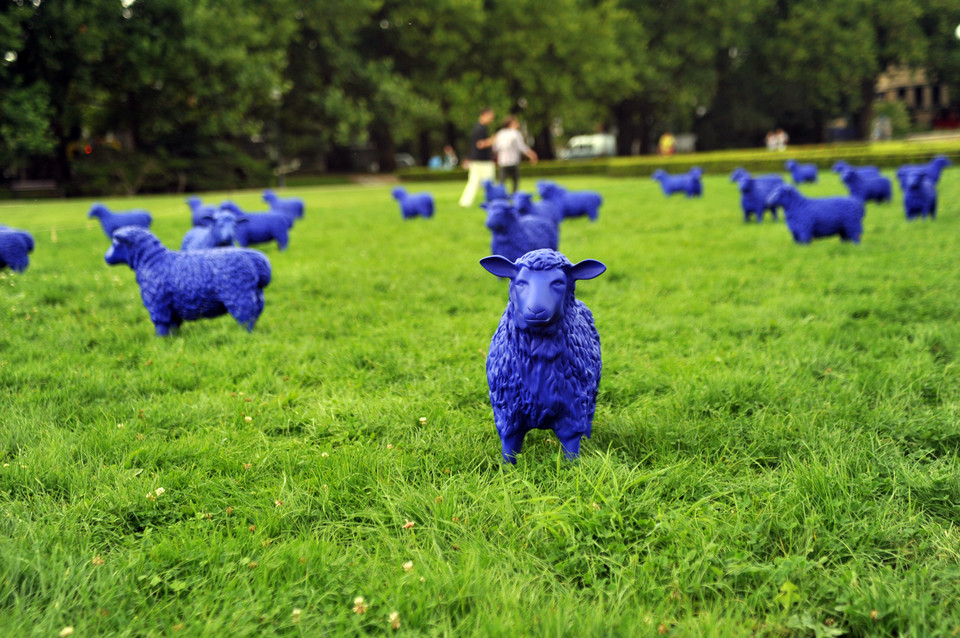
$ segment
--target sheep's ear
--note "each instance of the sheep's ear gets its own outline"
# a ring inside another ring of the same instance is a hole
[[[601,262],[591,259],[586,259],[572,266],[568,271],[569,276],[574,280],[585,280],[592,279],[604,273],[607,267]]]
[[[210,214],[204,214],[199,220],[199,225],[204,226],[211,225],[215,223],[215,217]]]
[[[518,267],[507,258],[499,255],[493,255],[480,260],[480,264],[490,273],[497,276],[511,278],[515,277],[518,271]]]

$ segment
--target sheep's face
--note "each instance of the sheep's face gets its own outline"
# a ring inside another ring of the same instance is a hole
[[[507,200],[494,200],[481,205],[487,210],[487,214],[486,227],[492,231],[504,231],[508,226],[511,217],[516,217],[516,212]]]
[[[766,203],[769,206],[784,206],[786,201],[792,192],[796,192],[792,186],[786,184],[775,187],[770,193],[767,198]]]
[[[529,193],[518,192],[514,194],[514,201],[517,211],[522,214],[530,212],[532,208],[532,199]]]
[[[234,239],[237,222],[237,218],[232,213],[225,211],[220,211],[214,216],[213,225],[213,233],[214,237],[218,243],[232,243]]]
[[[393,198],[399,201],[406,193],[405,189],[401,188],[394,188],[391,193]]]
[[[114,238],[110,247],[105,254],[105,262],[110,265],[124,264],[128,264],[128,253],[125,244],[116,238]]]
[[[107,208],[102,205],[96,204],[93,205],[88,213],[88,218],[101,217],[107,212]]]
[[[543,329],[559,322],[563,317],[568,299],[573,299],[575,281],[597,277],[605,271],[606,266],[597,260],[587,259],[573,265],[559,252],[548,249],[537,249],[526,254],[515,263],[502,256],[494,255],[481,260],[481,265],[489,272],[497,276],[511,278],[510,297],[515,324],[521,329],[530,328]],[[552,264],[545,268],[545,262]],[[536,267],[539,260],[541,267]]]
[[[563,316],[568,286],[568,276],[562,269],[541,270],[532,270],[523,266],[512,280],[510,288],[510,296],[516,310],[515,318],[519,326],[535,328],[548,326],[557,322]]]
[[[908,173],[904,179],[903,184],[904,191],[910,191],[915,193],[921,190],[925,176],[919,173]]]

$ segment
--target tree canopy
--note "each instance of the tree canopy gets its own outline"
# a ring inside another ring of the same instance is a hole
[[[220,2],[216,0],[4,0],[0,5],[0,163],[7,177],[25,170],[57,178],[65,183],[96,182],[97,172],[122,177],[129,189],[202,188],[202,175],[241,184],[293,157],[310,169],[350,168],[353,152],[374,153],[380,169],[391,170],[396,151],[408,151],[424,162],[448,142],[464,153],[466,137],[480,107],[490,105],[501,115],[519,114],[542,157],[552,156],[554,135],[616,130],[620,154],[645,150],[661,131],[695,131],[706,148],[755,144],[767,129],[783,125],[794,139],[818,140],[831,117],[846,116],[866,135],[877,77],[892,63],[920,68],[960,96],[960,5],[951,0],[729,0],[677,0],[668,3],[639,0],[295,0]]]

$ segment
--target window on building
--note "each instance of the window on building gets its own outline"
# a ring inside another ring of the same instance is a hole
[[[924,104],[923,95],[924,92],[923,87],[917,87],[913,88],[914,98],[914,105],[923,108],[929,105]]]
[[[940,85],[934,85],[932,88],[932,100],[933,106],[938,107],[944,106],[941,102],[942,98],[942,94]]]

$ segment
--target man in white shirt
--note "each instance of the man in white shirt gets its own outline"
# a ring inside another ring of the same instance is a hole
[[[508,177],[512,180],[512,189],[511,194],[517,191],[519,180],[519,170],[521,159],[521,154],[526,155],[530,160],[532,164],[536,164],[538,160],[537,154],[527,146],[519,130],[520,126],[519,121],[512,115],[505,119],[503,126],[494,136],[493,149],[496,154],[499,171],[499,182],[504,185]]]

